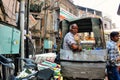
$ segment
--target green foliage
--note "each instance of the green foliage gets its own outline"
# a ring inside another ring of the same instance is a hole
[[[30,12],[41,12],[41,9],[43,5],[43,2],[39,3],[41,4],[30,4]]]

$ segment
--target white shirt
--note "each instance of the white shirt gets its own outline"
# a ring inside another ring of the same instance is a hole
[[[65,35],[63,45],[63,49],[68,50],[72,50],[70,48],[71,44],[74,44],[72,43],[77,44],[75,40],[74,39],[74,35],[70,32],[69,32]]]

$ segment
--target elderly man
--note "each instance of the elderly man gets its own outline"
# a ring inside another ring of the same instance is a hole
[[[65,35],[63,45],[63,49],[66,50],[79,51],[83,50],[82,49],[80,45],[80,38],[78,34],[78,28],[77,24],[73,24],[71,25],[70,26],[70,31]]]

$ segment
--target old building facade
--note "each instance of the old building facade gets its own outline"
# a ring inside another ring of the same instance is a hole
[[[43,0],[45,1],[41,0],[31,0],[30,5],[31,5],[30,8],[30,15],[33,16],[34,20],[35,18],[36,24],[30,28],[30,30],[32,34],[32,38],[33,38],[35,42],[36,48],[37,53],[40,53],[40,50],[44,51],[42,50],[46,49],[45,44],[51,45],[55,44],[56,42],[56,38],[58,25],[59,19],[59,0]],[[35,10],[36,7],[34,6],[39,6],[36,8],[39,8]],[[52,45],[51,47],[50,49],[52,49]],[[47,38],[47,43],[46,41]]]
[[[77,6],[79,15],[79,17],[101,17],[102,19],[102,12],[100,11],[89,8],[80,6]]]
[[[60,0],[60,20],[67,19],[77,18],[78,14],[77,10],[76,5],[74,5],[72,0]]]
[[[18,12],[19,8],[19,2],[16,0],[10,0],[12,1],[8,0],[1,0],[0,3],[1,4],[0,11],[0,20],[7,23],[17,26],[16,23],[16,13]]]

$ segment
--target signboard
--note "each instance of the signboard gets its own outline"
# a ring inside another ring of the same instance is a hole
[[[44,49],[52,49],[52,41],[50,40],[46,40],[48,39],[44,40]]]
[[[60,19],[62,20],[66,18],[67,19],[77,18],[78,17],[74,15],[67,11],[62,8],[60,8]]]

